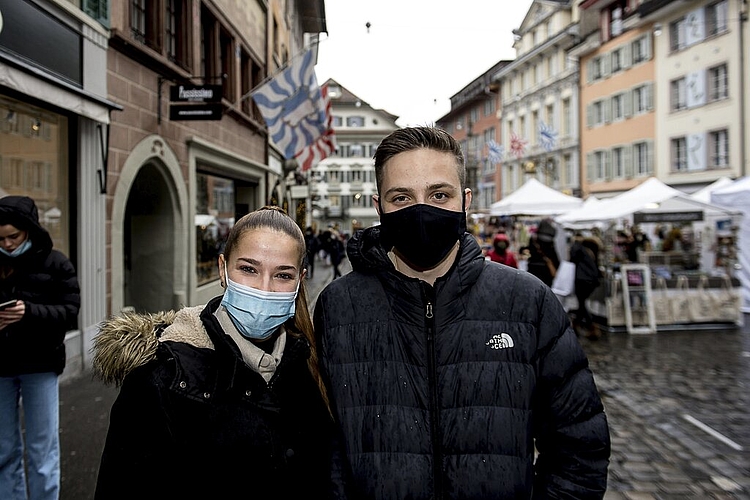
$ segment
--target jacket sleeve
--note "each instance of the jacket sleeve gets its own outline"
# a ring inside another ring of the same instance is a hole
[[[146,365],[136,369],[125,378],[119,394],[111,410],[109,427],[100,463],[95,494],[95,500],[126,499],[141,498],[147,490],[149,498],[170,498],[169,486],[164,482],[174,481],[168,471],[178,459],[169,455],[174,446],[170,441],[170,429],[161,394],[160,385],[156,381],[152,365]]]
[[[327,371],[327,358],[325,352],[325,343],[321,341],[326,328],[325,317],[325,290],[319,296],[314,309],[314,328],[319,359],[319,368],[329,396],[331,408],[334,414],[335,425],[330,467],[331,473],[330,493],[329,498],[337,500],[344,500],[350,497],[347,492],[348,486],[349,469],[341,433],[341,427],[338,418],[330,382]]]
[[[25,321],[41,328],[30,329],[30,331],[48,332],[73,329],[77,328],[77,321],[80,305],[80,287],[75,269],[68,258],[59,253],[53,253],[47,265],[51,278],[51,286],[48,297],[42,302],[32,302],[25,300],[26,311],[23,317]]]
[[[570,325],[566,312],[553,294],[546,291],[541,308],[542,313],[539,328],[539,349],[537,361],[538,385],[534,403],[534,430],[535,444],[539,454],[535,465],[534,498],[601,499],[605,494],[610,451],[610,439],[608,425],[603,406],[584,352]]]

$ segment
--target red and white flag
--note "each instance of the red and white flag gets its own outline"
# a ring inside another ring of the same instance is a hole
[[[526,140],[520,137],[513,132],[511,132],[510,136],[510,147],[511,153],[517,158],[522,158],[525,154],[525,148],[527,144]]]
[[[328,94],[328,89],[327,85],[323,85],[320,89],[325,106],[326,118],[325,122],[326,126],[325,131],[311,144],[305,148],[295,156],[300,166],[300,170],[304,172],[310,169],[321,161],[329,156],[335,151],[337,146],[334,131],[332,125],[331,103]]]

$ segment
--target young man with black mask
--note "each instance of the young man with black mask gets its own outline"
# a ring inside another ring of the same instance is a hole
[[[551,290],[534,276],[484,259],[475,238],[466,232],[466,212],[473,195],[465,186],[465,166],[460,146],[449,134],[432,126],[399,129],[381,141],[374,158],[378,194],[373,197],[382,224],[355,233],[347,248],[353,271],[328,285],[320,295],[314,311],[317,348],[344,451],[334,464],[334,479],[343,498],[371,499],[514,498],[602,498],[605,493],[610,442],[606,416],[586,358],[562,306]]]

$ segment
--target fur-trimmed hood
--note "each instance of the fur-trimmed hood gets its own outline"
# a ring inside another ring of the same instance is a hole
[[[94,371],[105,384],[120,386],[128,373],[155,358],[159,342],[171,341],[181,342],[202,348],[214,349],[214,345],[209,336],[201,320],[200,316],[205,306],[186,307],[180,310],[155,313],[126,313],[112,317],[101,324],[99,332],[94,339],[92,350]]]

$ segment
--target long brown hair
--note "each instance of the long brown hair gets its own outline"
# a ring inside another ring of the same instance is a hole
[[[261,228],[267,228],[287,235],[296,241],[299,255],[299,268],[303,269],[306,256],[306,246],[303,232],[294,219],[287,214],[284,210],[276,206],[265,206],[247,214],[235,223],[228,234],[223,254],[226,262],[237,246],[242,235],[248,231]],[[308,359],[308,367],[319,389],[327,408],[331,413],[327,392],[320,373],[312,319],[309,313],[306,285],[303,281],[300,285],[295,304],[295,313],[294,318],[285,324],[288,333],[295,336],[301,336],[309,342],[312,353]]]

